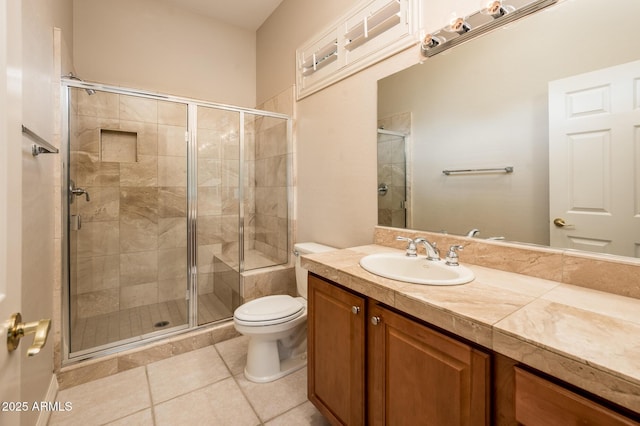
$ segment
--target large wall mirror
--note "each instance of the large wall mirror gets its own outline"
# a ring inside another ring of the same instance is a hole
[[[437,55],[378,82],[378,223],[384,225],[568,248],[640,258],[640,24],[640,0],[565,0],[533,15]]]

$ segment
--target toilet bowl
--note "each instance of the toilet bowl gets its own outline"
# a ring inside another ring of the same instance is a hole
[[[294,297],[287,295],[274,295],[262,297],[248,302],[237,308],[234,313],[234,325],[237,331],[249,338],[247,358],[244,374],[247,379],[254,382],[263,383],[272,381],[298,370],[306,365],[307,359],[306,323],[307,317],[307,271],[301,267],[299,254],[317,253],[335,250],[335,248],[315,243],[299,243],[294,245],[296,281],[300,297]]]

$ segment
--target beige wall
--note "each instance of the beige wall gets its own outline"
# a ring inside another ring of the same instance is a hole
[[[302,100],[297,105],[296,122],[297,218],[297,241],[314,241],[337,247],[343,247],[372,242],[373,228],[377,222],[376,163],[377,80],[417,62],[417,51],[410,49]],[[354,6],[357,2],[315,2],[308,0],[285,0],[258,31],[257,38],[258,99],[267,98],[293,84],[295,80],[295,49]]]
[[[63,49],[64,55],[62,59],[62,70],[65,75],[72,69],[73,59],[73,0],[58,0],[54,1],[55,7],[53,7],[53,22],[55,27],[65,30],[61,32],[61,45]]]
[[[255,90],[255,33],[193,13],[161,0],[83,0],[74,2],[74,34],[73,41],[75,68],[79,76],[87,80],[183,96],[248,107],[254,107],[256,103]]]

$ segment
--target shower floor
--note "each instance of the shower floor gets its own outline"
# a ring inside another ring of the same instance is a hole
[[[121,310],[116,312],[79,319],[74,322],[71,333],[71,352],[78,352],[137,337],[143,335],[186,324],[187,320],[187,301],[180,299]],[[214,293],[200,294],[198,300],[198,324],[204,324],[232,317],[232,312]]]

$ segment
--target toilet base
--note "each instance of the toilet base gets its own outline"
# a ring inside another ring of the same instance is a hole
[[[244,370],[244,375],[247,380],[258,383],[267,383],[276,380],[303,368],[307,365],[307,353],[305,352],[291,357],[279,363],[280,367],[279,372],[265,376],[258,376],[251,374],[249,365],[248,363]]]
[[[251,382],[264,383],[273,381],[306,366],[307,360],[306,315],[292,322],[293,328],[287,328],[278,332],[261,335],[255,334],[250,336],[247,354],[247,360],[244,372],[245,377]]]

